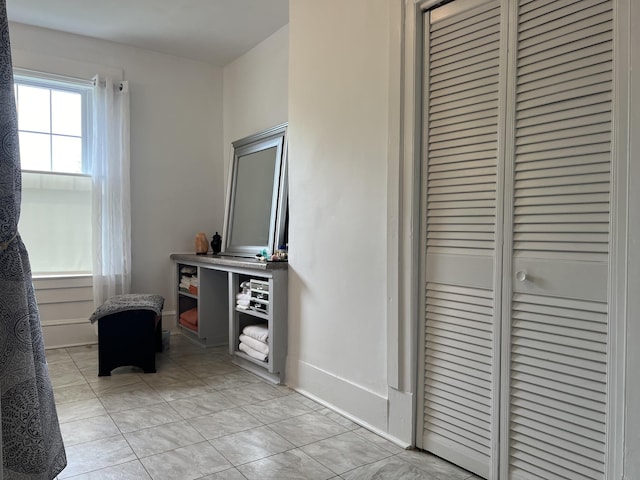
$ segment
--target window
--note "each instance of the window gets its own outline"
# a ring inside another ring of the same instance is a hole
[[[15,89],[23,182],[22,204],[19,230],[28,249],[34,276],[51,275],[90,274],[92,270],[91,237],[92,193],[89,154],[89,131],[91,82],[76,81],[35,74],[15,72]]]

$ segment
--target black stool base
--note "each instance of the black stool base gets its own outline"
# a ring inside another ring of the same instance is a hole
[[[154,311],[141,309],[121,312],[106,316],[98,320],[99,350],[99,363],[98,376],[110,376],[113,369],[124,366],[135,366],[141,368],[146,373],[156,373],[155,356],[156,351],[162,351],[162,326],[161,317],[157,316]]]

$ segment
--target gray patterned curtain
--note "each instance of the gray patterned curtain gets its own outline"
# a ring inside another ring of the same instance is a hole
[[[17,119],[13,86],[13,77],[8,24],[5,0],[0,0],[0,403],[2,468],[0,472],[0,480],[52,480],[67,464],[47,367],[41,328],[27,252],[17,232],[21,197],[21,173],[17,129]]]

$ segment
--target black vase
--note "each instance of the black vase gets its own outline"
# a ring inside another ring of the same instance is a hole
[[[213,236],[211,241],[211,245],[213,253],[214,254],[218,254],[221,250],[222,240],[220,235],[219,235],[217,231]]]

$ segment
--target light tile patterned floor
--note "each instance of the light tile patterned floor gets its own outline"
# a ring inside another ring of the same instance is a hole
[[[233,365],[225,349],[201,349],[180,336],[173,335],[169,351],[157,355],[157,374],[144,374],[133,368],[119,368],[109,377],[97,377],[97,346],[47,350],[47,356],[69,465],[57,478],[80,480],[248,480],[403,479],[465,480],[478,478],[465,471],[426,453],[405,450],[284,386],[274,386]]]

